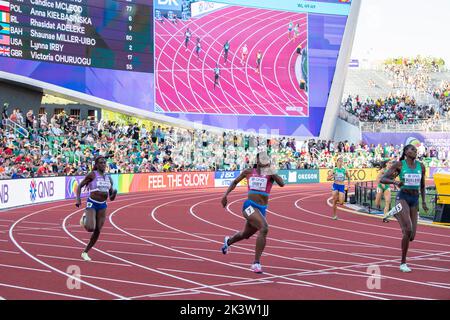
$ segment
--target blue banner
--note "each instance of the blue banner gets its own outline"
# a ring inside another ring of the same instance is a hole
[[[155,8],[156,10],[167,11],[180,12],[182,9],[182,0],[155,0]]]

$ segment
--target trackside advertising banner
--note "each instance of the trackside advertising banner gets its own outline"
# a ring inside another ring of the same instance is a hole
[[[17,179],[13,180],[0,180],[0,209],[2,209],[51,201],[65,199],[65,177],[53,177],[51,178]]]
[[[355,182],[356,181],[360,182],[367,181],[372,181],[376,179],[378,173],[377,169],[373,168],[369,168],[365,169],[348,169],[348,170],[350,174],[351,181]],[[320,169],[320,182],[331,182],[327,180],[328,173],[331,172],[331,169]]]
[[[288,184],[297,184],[314,183],[318,183],[320,179],[319,170],[278,170],[277,174]],[[238,177],[241,171],[220,171],[215,173],[215,187],[228,187],[234,179]],[[240,182],[238,186],[246,186],[246,178]]]
[[[318,183],[320,179],[319,172],[319,170],[279,170],[277,174],[281,177],[282,177],[286,184],[299,184],[314,183]]]
[[[235,179],[240,175],[240,171],[219,171],[215,172],[215,177],[214,186],[217,187],[228,187],[232,182]],[[242,180],[239,186],[243,185]]]

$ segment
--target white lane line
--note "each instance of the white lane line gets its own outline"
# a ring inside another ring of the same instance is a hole
[[[22,233],[17,233],[17,235],[23,235],[30,236],[41,237],[54,238],[65,239],[69,239],[66,237],[59,236],[43,235],[34,234]]]
[[[268,265],[265,265],[262,267],[267,268],[280,269],[285,270],[302,271],[309,271],[311,270],[295,268],[284,267]],[[248,266],[249,268],[249,273],[250,271],[250,264],[248,263],[230,262],[230,264],[237,265]]]
[[[121,237],[126,236],[126,235],[115,233],[101,232],[102,237],[104,235],[119,236]],[[85,235],[86,231],[84,230],[71,230],[72,233],[84,233]]]
[[[309,287],[313,287],[313,286],[306,284],[296,283],[288,282],[278,281],[275,283],[281,284],[292,285],[296,286]]]
[[[0,250],[0,252],[11,254],[20,254],[20,252],[10,251],[4,250]]]
[[[429,281],[429,283],[440,285],[446,286],[450,287],[450,283],[446,283],[436,282]]]
[[[97,299],[81,296],[71,295],[58,292],[49,291],[45,290],[36,289],[34,288],[24,287],[0,283],[0,286],[8,287],[18,289],[35,292],[44,293],[54,295],[62,296],[72,298],[87,300],[97,300]]]
[[[324,249],[318,249],[302,248],[290,247],[280,246],[266,245],[265,249],[266,248],[280,249],[291,250],[301,251],[318,252],[325,252],[328,250]],[[243,243],[245,244],[239,244],[239,246],[247,247],[251,247],[254,248],[255,246],[255,244],[247,244]]]
[[[213,252],[218,253],[219,251],[218,250],[208,249],[197,248],[183,247],[173,246],[170,248],[186,250],[197,251],[202,251]],[[250,255],[254,255],[253,253],[247,252],[239,252],[233,251],[233,254]]]
[[[175,287],[159,285],[148,283],[137,282],[133,281],[116,279],[101,277],[94,276],[82,274],[81,277],[108,281],[115,282],[130,284],[145,286],[151,287],[155,287],[168,289],[179,290],[186,290],[183,288]]]
[[[26,267],[14,265],[0,264],[0,267],[12,268],[19,269],[27,270],[32,271],[43,272],[50,273],[52,272],[48,270],[38,269]]]
[[[163,255],[152,254],[148,254],[132,252],[128,252],[112,250],[105,250],[108,252],[116,253],[120,253],[134,255],[146,256],[153,257],[165,258],[174,259],[186,260],[197,261],[203,261],[205,260],[194,258],[187,258],[171,256]]]
[[[176,272],[183,273],[193,274],[209,276],[213,277],[228,278],[233,279],[250,280],[250,278],[241,277],[225,275],[221,274],[214,274],[208,273],[196,272],[184,270],[171,269],[163,268],[158,268],[159,270]]]
[[[294,259],[304,260],[319,261],[332,262],[344,264],[352,263],[353,264],[357,264],[361,262],[356,262],[346,261],[336,260],[320,259],[305,257],[294,257]]]
[[[84,259],[79,259],[67,257],[54,256],[46,255],[41,255],[39,254],[36,256],[41,257],[55,259],[63,260],[86,262],[83,260]],[[97,261],[93,260],[91,261],[85,263],[87,263],[91,264],[92,263],[102,264],[113,265],[119,266],[130,267],[131,265],[115,263],[101,261]]]
[[[448,270],[442,271],[444,270],[437,270],[428,268],[416,267],[411,268],[414,270],[419,270],[433,272],[439,272],[443,273],[444,272],[448,272]],[[376,264],[380,267],[393,268],[398,269],[399,267],[399,265],[383,264]],[[354,266],[354,268],[367,268],[364,266]],[[348,271],[354,271],[349,269],[348,269]],[[342,270],[347,270],[347,268],[346,268]]]
[[[144,243],[137,243],[133,242],[119,241],[105,240],[101,239],[102,243],[107,243],[122,244],[129,245],[144,246],[148,247],[153,246],[152,244]],[[91,240],[89,239],[81,239],[84,241],[88,242]]]
[[[142,231],[147,232],[145,231],[151,232],[155,232],[168,233],[177,234],[177,232],[173,231],[160,230],[154,229],[148,229],[132,228],[127,228],[126,230],[138,231]],[[111,229],[114,229],[112,226]]]
[[[210,243],[210,241],[196,239],[192,239],[176,238],[159,237],[157,236],[140,236],[141,238],[150,239],[158,239],[173,240],[180,241],[193,242],[197,242]],[[126,236],[126,234],[123,235]]]
[[[245,295],[239,293],[233,292],[219,288],[216,288],[212,286],[188,279],[176,276],[159,270],[134,263],[132,261],[128,261],[121,258],[100,250],[96,248],[95,250],[116,258],[117,259],[131,263],[131,264],[147,270],[151,271],[173,278],[193,284],[200,285],[204,289],[210,289],[235,296],[241,297],[246,299],[257,300],[256,298]],[[184,254],[197,258],[202,258],[204,257],[197,256],[174,249],[168,246],[159,244],[135,235],[117,226],[112,219],[115,213],[133,205],[132,203],[116,210],[109,215],[110,224],[118,230],[132,237],[140,240],[147,243],[150,243],[156,246],[164,248]],[[81,240],[77,239],[72,235],[65,229],[66,233],[77,241]],[[205,196],[211,197],[211,194],[208,194],[199,196],[192,198],[207,197]],[[65,222],[68,217],[67,216],[63,224],[63,228],[65,228]],[[161,204],[153,209],[154,210],[162,206]]]
[[[39,246],[56,247],[61,248],[74,249],[78,250],[82,250],[84,248],[78,247],[69,246],[59,245],[43,243],[25,242],[20,242],[23,244],[27,244]]]
[[[384,296],[389,296],[401,298],[405,298],[419,300],[436,300],[434,299],[426,298],[422,297],[410,296],[393,294],[389,293],[385,293],[374,291],[365,291],[357,290],[358,292],[367,293]]]
[[[343,246],[347,246],[364,247],[371,248],[375,247],[379,247],[379,246],[371,244],[356,244],[338,243],[325,242],[315,241],[309,241],[291,240],[283,240],[282,238],[282,241],[287,241],[297,243],[304,243],[319,244],[324,245]]]

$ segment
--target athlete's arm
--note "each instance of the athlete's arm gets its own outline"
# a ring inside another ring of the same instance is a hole
[[[422,204],[422,208],[426,211],[428,211],[428,208],[426,202],[426,195],[425,184],[425,180],[426,170],[424,165],[422,164],[424,163],[420,163],[422,168],[422,170],[421,187]]]
[[[227,203],[227,195],[235,189],[239,182],[245,178],[247,174],[251,173],[251,169],[247,169],[243,171],[242,171],[240,175],[231,183],[227,190],[225,194],[222,198],[221,202],[224,208],[226,207]]]
[[[400,161],[396,161],[398,162],[395,162],[381,178],[379,183],[386,184],[393,184],[399,187],[400,187],[404,184],[400,181],[396,181],[395,178],[401,170],[402,164]]]
[[[377,185],[381,183],[381,178],[383,174],[384,173],[380,172],[379,173],[375,181],[376,186]]]
[[[92,172],[90,172],[81,182],[78,186],[76,192],[76,207],[79,207],[81,204],[81,192],[82,188],[92,182],[95,178],[95,174]]]
[[[272,176],[272,177],[277,184],[281,187],[284,187],[285,185],[285,181],[284,183],[283,177],[282,179],[279,175],[275,174],[273,175]]]
[[[332,170],[331,169],[328,173],[327,179],[328,181],[332,180],[332,179],[334,175],[334,171]]]
[[[110,175],[109,177],[111,184],[111,186],[109,190],[109,197],[111,201],[114,201],[117,195],[117,189],[114,189],[113,186],[113,181]]]

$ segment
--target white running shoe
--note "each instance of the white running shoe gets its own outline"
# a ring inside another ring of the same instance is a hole
[[[400,271],[405,272],[411,272],[412,270],[408,267],[406,263],[402,264],[400,266]]]
[[[85,219],[86,217],[84,212],[80,220],[80,226],[84,228],[85,226]]]
[[[263,273],[261,264],[259,263],[254,263],[253,265],[252,263],[251,270],[252,272],[257,273]]]
[[[224,254],[228,254],[227,253],[229,249],[228,240],[231,237],[226,236],[224,239],[224,244],[221,249],[222,249],[222,253]]]
[[[86,261],[90,261],[92,260],[89,256],[87,252],[83,252],[81,255],[82,258]]]
[[[333,216],[332,220],[333,219],[334,220],[338,220],[338,218],[337,215]]]

